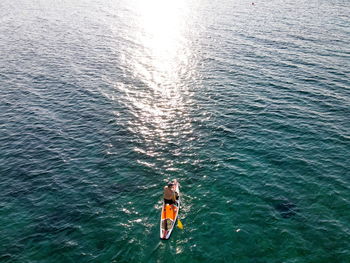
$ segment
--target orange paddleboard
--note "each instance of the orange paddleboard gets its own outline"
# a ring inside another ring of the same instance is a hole
[[[161,215],[160,226],[160,238],[163,239],[169,239],[170,236],[173,230],[178,216],[180,205],[180,199],[179,184],[176,179],[172,182],[174,182],[175,193],[176,191],[178,195],[179,196],[176,202],[176,204],[171,205],[163,203]]]

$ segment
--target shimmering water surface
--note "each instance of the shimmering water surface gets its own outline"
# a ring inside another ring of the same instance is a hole
[[[11,262],[298,262],[350,262],[350,176],[349,171],[350,149],[350,29],[350,2],[346,0],[290,0],[252,1],[166,0],[77,1],[29,0],[1,0],[0,8],[0,262]],[[175,177],[182,183],[183,204],[180,214],[185,230],[176,229],[169,241],[159,241],[159,221],[163,184]]]

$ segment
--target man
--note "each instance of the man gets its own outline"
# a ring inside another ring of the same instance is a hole
[[[177,193],[175,192],[174,185],[175,187],[174,182],[169,182],[167,186],[164,187],[164,203],[172,205],[176,203]]]

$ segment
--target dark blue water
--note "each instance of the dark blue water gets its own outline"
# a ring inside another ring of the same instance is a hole
[[[5,262],[305,262],[349,262],[350,182],[349,166],[350,152],[350,37],[349,24],[350,2],[341,0],[281,1],[208,1],[204,0],[60,1],[4,1],[0,4],[0,261]],[[184,229],[175,229],[169,241],[159,241],[159,222],[163,185],[172,178],[177,178],[182,185],[183,203],[180,214]]]

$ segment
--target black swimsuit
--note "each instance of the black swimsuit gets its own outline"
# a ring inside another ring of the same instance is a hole
[[[164,203],[167,204],[171,205],[174,204],[176,203],[171,199],[172,200],[164,199]]]

